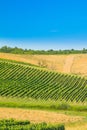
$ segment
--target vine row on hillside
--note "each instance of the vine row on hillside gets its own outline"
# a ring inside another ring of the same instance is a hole
[[[28,66],[24,66],[20,64],[15,64],[8,62],[8,63],[4,61],[0,61],[0,96],[18,97],[26,98],[24,97],[31,98],[47,100],[49,99],[54,100],[63,100],[70,101],[83,102],[87,101],[87,79],[80,77],[72,75],[70,75],[54,72],[48,71],[41,69],[33,67]]]

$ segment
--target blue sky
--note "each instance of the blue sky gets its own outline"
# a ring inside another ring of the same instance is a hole
[[[39,49],[65,49],[72,48],[76,49],[87,48],[87,0],[71,0],[73,1],[67,0],[0,0],[0,46],[7,45],[12,46],[16,46],[24,48]]]

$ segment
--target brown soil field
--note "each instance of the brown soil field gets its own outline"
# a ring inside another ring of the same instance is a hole
[[[42,64],[47,66],[47,69],[54,70],[60,72],[74,74],[82,75],[83,76],[87,76],[87,54],[79,54],[63,55],[32,55],[26,54],[28,55],[22,54],[23,55],[16,54],[0,53],[0,58],[8,59],[13,60],[20,61],[33,64],[38,65],[40,64],[38,63],[42,63]]]
[[[81,121],[82,119],[82,117],[76,116],[71,116],[63,114],[61,114],[57,112],[52,112],[37,110],[29,110],[25,109],[13,108],[0,108],[0,119],[11,119],[11,118],[19,120],[28,120],[33,123],[38,123],[43,122],[56,124],[57,122],[57,124],[62,123],[67,123]]]
[[[78,125],[70,126],[66,127],[66,130],[87,130],[87,124],[86,123],[84,124],[85,123],[81,124],[79,123]]]

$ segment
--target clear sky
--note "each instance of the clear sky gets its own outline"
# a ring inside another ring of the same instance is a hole
[[[37,49],[65,49],[72,48],[76,49],[87,48],[87,0],[0,0],[0,46],[7,45],[12,46],[16,46],[24,48]]]

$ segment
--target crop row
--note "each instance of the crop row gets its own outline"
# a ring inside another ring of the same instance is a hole
[[[28,66],[24,66],[20,64],[18,64],[8,63],[4,61],[0,61],[0,95],[3,96],[15,97],[19,97],[26,98],[24,97],[31,98],[47,100],[49,99],[54,100],[63,100],[70,101],[83,102],[87,101],[87,79],[80,77],[72,75],[58,73],[56,72],[46,71],[46,70],[33,67]]]
[[[51,126],[53,125],[48,125],[44,122],[45,123],[33,124],[28,121],[17,121],[13,119],[9,119],[11,120],[0,120],[0,129],[3,130],[65,130],[65,129],[64,125],[59,125]]]

